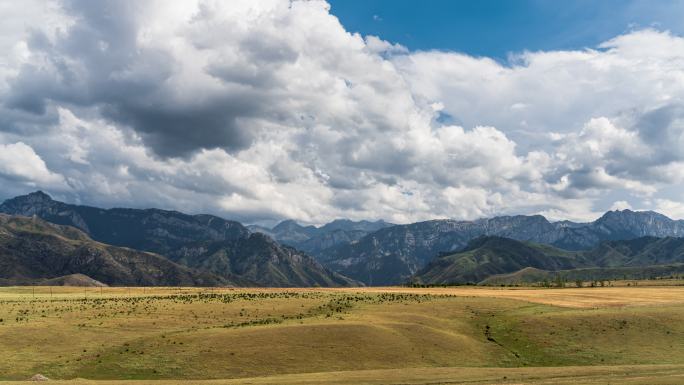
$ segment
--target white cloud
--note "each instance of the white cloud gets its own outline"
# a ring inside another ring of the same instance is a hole
[[[658,199],[655,203],[655,208],[657,211],[666,213],[674,219],[684,219],[684,203],[681,201],[675,201],[667,199]]]
[[[507,133],[519,131],[566,133],[577,131],[594,117],[624,117],[657,108],[670,101],[682,100],[684,96],[684,82],[682,38],[654,30],[643,30],[626,34],[603,44],[601,50],[531,52],[518,54],[509,67],[488,58],[477,58],[453,52],[419,52],[394,59],[415,93],[429,100],[438,100],[444,103],[446,112],[459,118],[465,126],[484,124],[492,125]],[[521,128],[520,121],[525,121],[526,125]]]
[[[467,218],[514,213],[541,213],[555,219],[591,219],[618,200],[642,203],[677,200],[660,190],[684,183],[680,165],[684,162],[684,38],[652,30],[629,32],[592,49],[575,51],[523,52],[507,64],[452,52],[410,52],[401,45],[346,31],[323,1],[194,1],[170,5],[166,2],[112,1],[105,15],[92,2],[32,3],[41,12],[14,15],[24,21],[3,27],[12,39],[0,39],[6,57],[0,64],[0,125],[5,143],[22,143],[28,169],[1,169],[17,181],[0,189],[7,196],[31,182],[31,186],[56,189],[63,181],[63,197],[92,204],[150,206],[210,212],[245,221],[288,218],[317,223],[340,217],[406,222],[441,217]],[[608,192],[616,197],[609,202],[601,198]]]
[[[613,203],[613,204],[610,208],[610,210],[620,210],[633,209],[631,205],[626,201],[622,200],[621,200]]]
[[[62,176],[50,171],[43,160],[33,149],[33,148],[22,142],[8,144],[0,144],[0,178],[3,178],[33,187],[38,186],[44,186],[59,189],[64,187],[64,180]]]

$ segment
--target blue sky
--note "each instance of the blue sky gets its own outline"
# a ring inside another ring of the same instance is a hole
[[[681,34],[684,28],[681,17],[684,11],[684,1],[664,0],[656,1],[650,0],[584,0],[564,1],[542,0],[480,0],[476,1],[450,0],[413,1],[407,0],[367,0],[363,1],[331,0],[331,13],[338,17],[347,30],[367,35],[376,35],[393,42],[402,44],[412,50],[428,50],[433,49],[458,51],[477,56],[487,56],[505,60],[509,52],[577,49],[595,46],[604,41],[633,29],[652,27]]]

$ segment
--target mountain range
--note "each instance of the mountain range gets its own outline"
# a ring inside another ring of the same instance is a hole
[[[263,233],[271,237],[281,243],[286,244],[313,255],[318,255],[324,250],[340,244],[347,244],[352,243],[360,239],[364,236],[387,227],[393,226],[393,224],[380,220],[374,222],[368,221],[353,221],[346,219],[337,219],[320,227],[310,226],[303,226],[292,220],[286,220],[281,222],[272,228],[268,228],[254,225],[246,226],[250,231]]]
[[[567,250],[588,250],[604,241],[630,239],[646,236],[663,237],[684,237],[684,220],[673,220],[657,212],[624,210],[619,211],[609,211],[595,221],[587,223],[577,223],[568,221],[552,222],[540,215],[524,216],[503,216],[472,221],[436,220],[388,227],[367,235],[355,242],[335,245],[316,254],[318,260],[331,269],[370,285],[390,285],[404,282],[440,253],[457,251],[466,247],[471,240],[483,236],[495,236],[550,245]]]
[[[605,241],[590,250],[578,251],[567,251],[551,246],[499,237],[485,236],[473,240],[463,250],[438,256],[411,278],[414,283],[429,284],[461,284],[468,283],[491,284],[505,284],[539,282],[560,276],[567,280],[595,280],[645,278],[684,273],[684,238],[665,237],[661,238],[647,236],[627,240]]]
[[[48,195],[39,191],[26,195],[7,200],[0,207],[0,212],[16,216],[35,216],[52,223],[77,228],[94,240],[109,245],[144,251],[163,256],[166,260],[217,276],[229,283],[236,282],[241,285],[254,286],[348,286],[359,285],[355,281],[325,268],[309,255],[279,244],[267,236],[252,233],[240,223],[209,215],[189,215],[178,212],[155,209],[134,209],[118,208],[108,209],[68,204],[54,200]]]
[[[490,279],[507,280],[547,276],[558,271],[578,273],[581,269],[597,274],[617,273],[634,275],[647,268],[652,272],[670,271],[682,260],[669,258],[673,250],[663,246],[656,254],[640,254],[637,264],[623,248],[640,239],[667,239],[670,248],[684,233],[684,222],[650,211],[609,211],[593,222],[581,223],[567,221],[551,222],[539,215],[503,216],[467,221],[445,219],[398,225],[383,222],[337,220],[319,227],[301,225],[288,219],[271,228],[242,224],[211,215],[193,215],[158,209],[101,208],[68,204],[54,200],[45,193],[39,191],[7,200],[0,207],[0,213],[6,213],[16,220],[31,218],[70,228],[87,238],[82,241],[120,256],[126,250],[138,257],[154,255],[171,264],[168,269],[182,268],[200,284],[219,284],[249,286],[338,286],[402,284],[412,279],[428,282],[485,282]],[[54,279],[71,274],[84,274],[105,284],[130,284],[130,278],[108,279],[72,269],[57,269],[51,273],[38,269],[41,274],[16,271],[5,279]],[[70,251],[63,258],[80,257],[73,251],[56,242],[56,246]],[[84,280],[72,277],[63,282]],[[164,282],[144,281],[151,284],[168,284]],[[648,255],[654,258],[650,263],[645,260]]]

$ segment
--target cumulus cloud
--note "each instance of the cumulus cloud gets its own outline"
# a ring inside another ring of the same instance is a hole
[[[26,13],[12,7],[16,21],[2,27],[7,39],[0,39],[0,126],[4,157],[27,162],[5,162],[0,173],[8,181],[0,190],[5,196],[32,186],[48,189],[71,201],[108,206],[158,206],[194,212],[209,212],[249,222],[291,218],[316,224],[340,217],[407,222],[438,217],[471,218],[500,214],[541,213],[555,219],[590,219],[616,202],[641,200],[645,208],[664,208],[677,214],[674,192],[684,181],[680,166],[684,163],[684,39],[666,32],[643,30],[621,35],[593,49],[574,51],[525,52],[513,56],[507,64],[454,52],[411,52],[399,44],[346,31],[323,1],[188,1],[171,5],[162,1],[64,1],[28,3]],[[608,191],[616,197],[609,203],[600,198]]]
[[[8,144],[0,144],[0,178],[6,179],[6,183],[10,183],[14,182],[24,184],[31,187],[42,186],[59,189],[63,186],[64,180],[62,176],[49,170],[41,157],[36,154],[33,148],[22,142]]]
[[[684,218],[684,204],[680,201],[674,201],[667,199],[657,199],[656,202],[655,209],[660,212],[664,212],[675,218],[681,219]]]

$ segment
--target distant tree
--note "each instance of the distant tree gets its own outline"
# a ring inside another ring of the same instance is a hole
[[[580,279],[578,279],[575,281],[576,287],[580,288],[583,287],[583,281]]]
[[[556,287],[561,288],[565,287],[565,282],[562,276],[561,275],[557,275],[555,281],[555,283]]]

